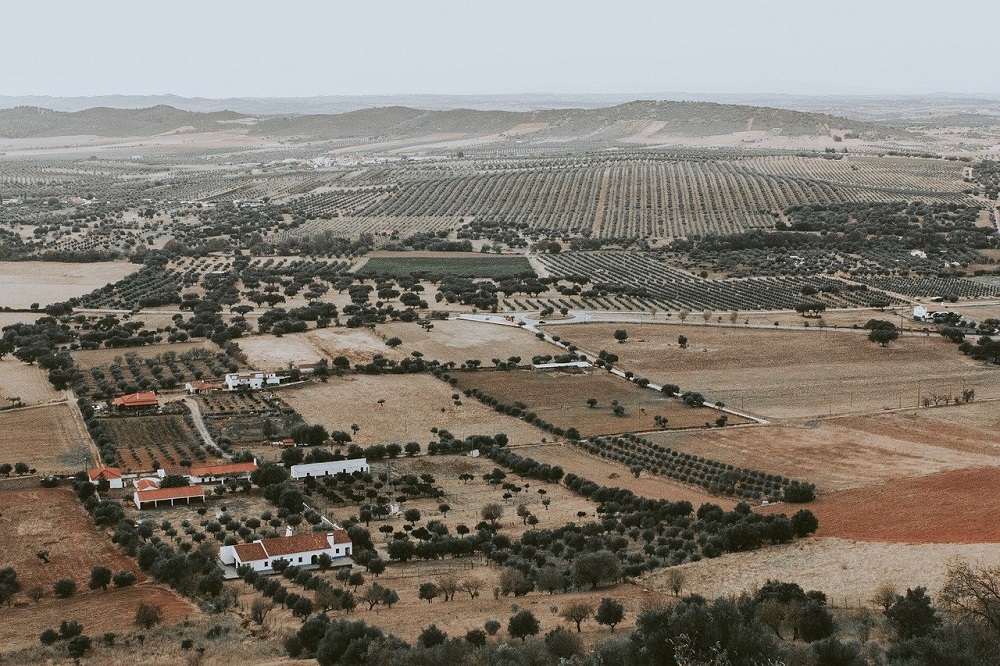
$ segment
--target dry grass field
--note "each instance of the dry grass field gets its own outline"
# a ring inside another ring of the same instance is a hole
[[[459,364],[471,359],[480,360],[484,366],[489,367],[493,358],[505,360],[512,356],[522,357],[522,363],[527,363],[535,355],[552,355],[566,351],[537,339],[534,334],[519,327],[466,320],[443,320],[433,322],[433,330],[426,331],[414,323],[391,323],[377,326],[376,332],[388,338],[399,337],[403,343],[398,349],[408,353],[414,350],[421,352],[425,358],[437,360],[443,363],[451,361]]]
[[[884,348],[867,341],[865,332],[799,331],[668,325],[625,326],[633,337],[625,344],[615,344],[612,333],[622,325],[587,324],[560,326],[557,332],[588,351],[608,350],[620,356],[619,367],[659,382],[677,383],[684,390],[702,391],[709,399],[773,419],[812,418],[837,414],[866,412],[917,405],[918,395],[943,394],[960,395],[963,387],[975,389],[977,398],[1000,398],[1000,370],[968,360],[952,344],[939,336],[906,336]],[[688,337],[688,349],[681,349],[676,342],[679,335]]]
[[[11,357],[7,357],[0,361],[0,406],[8,406],[13,398],[20,398],[21,404],[32,405],[58,400],[62,395],[52,387],[47,377],[47,371],[42,370],[36,365],[27,365]]]
[[[252,367],[263,370],[288,368],[290,364],[315,363],[323,358],[331,359],[342,354],[353,363],[369,362],[375,354],[381,354],[388,358],[399,359],[405,356],[405,352],[391,349],[377,336],[365,329],[335,328],[323,328],[301,333],[290,334],[279,337],[268,335],[252,336],[240,339],[239,343]]]
[[[43,474],[76,472],[95,462],[91,453],[90,438],[83,425],[77,418],[75,405],[59,404],[0,412],[0,430],[4,435],[0,442],[0,461],[13,463],[23,461]]]
[[[67,487],[46,489],[41,487],[0,492],[0,530],[5,536],[0,542],[0,562],[15,568],[23,591],[14,600],[25,600],[23,593],[35,586],[41,586],[50,598],[52,594],[52,584],[56,579],[69,578],[76,580],[78,592],[86,592],[91,567],[97,565],[107,566],[114,571],[127,570],[140,575],[135,561],[121,553],[106,536],[93,529],[90,519],[71,490]],[[49,564],[44,564],[35,554],[42,550],[49,550]]]
[[[22,262],[0,262],[0,307],[27,308],[33,303],[38,303],[43,307],[51,303],[64,301],[72,297],[86,294],[109,283],[117,281],[139,270],[142,265],[124,262],[69,263],[26,261]]]
[[[917,585],[926,586],[933,598],[944,584],[946,568],[951,560],[960,559],[986,566],[1000,566],[1000,553],[994,544],[914,544],[863,542],[831,537],[815,537],[789,544],[771,547],[752,552],[731,554],[680,566],[686,577],[684,593],[696,593],[710,598],[754,590],[770,579],[795,582],[807,590],[814,589],[827,591],[831,605],[854,607],[865,605],[876,589],[885,581],[893,582],[901,592]],[[643,578],[641,583],[649,589],[663,591],[667,589],[667,572],[662,570]]]
[[[86,370],[95,367],[108,365],[112,363],[116,357],[124,358],[130,354],[134,354],[141,359],[150,358],[170,352],[180,355],[198,349],[204,349],[214,353],[221,352],[220,348],[212,342],[205,340],[193,342],[160,344],[141,347],[121,348],[104,348],[92,350],[81,350],[72,353],[75,362],[81,369]]]
[[[818,420],[805,425],[785,425],[649,434],[646,438],[674,449],[735,465],[753,468],[815,483],[820,493],[883,483],[891,479],[914,477],[973,466],[1000,465],[1000,442],[994,433],[1000,424],[995,402],[964,405]]]
[[[0,312],[0,330],[7,326],[14,324],[23,322],[28,323],[32,323],[40,317],[40,313],[20,312]]]
[[[538,372],[529,370],[503,371],[457,372],[459,390],[477,388],[505,403],[523,402],[543,420],[564,427],[576,427],[583,436],[657,430],[654,416],[661,415],[669,419],[668,428],[684,428],[701,427],[714,422],[720,413],[708,408],[690,408],[678,399],[669,398],[656,391],[645,389],[603,370],[595,370],[576,373],[562,372]],[[611,412],[613,399],[626,409],[625,417],[617,417]],[[729,423],[733,425],[747,421],[729,415]],[[587,400],[592,397],[599,401],[593,409],[588,406]]]
[[[642,473],[639,478],[634,477],[626,466],[588,453],[580,449],[565,444],[553,444],[518,448],[517,454],[548,464],[561,466],[566,473],[572,473],[597,483],[602,486],[627,489],[642,497],[675,501],[688,500],[696,507],[705,502],[711,502],[728,510],[735,506],[736,501],[724,496],[715,496],[698,487],[677,482],[667,477]]]
[[[430,428],[446,429],[459,438],[477,434],[493,435],[501,432],[507,434],[511,444],[536,443],[548,434],[514,418],[501,415],[475,400],[462,397],[462,405],[455,405],[452,396],[460,391],[428,375],[353,375],[340,378],[333,377],[326,383],[314,383],[281,391],[280,396],[310,423],[320,423],[329,429],[349,432],[352,423],[361,427],[352,440],[362,446],[379,443],[418,441],[424,447],[433,437]],[[379,406],[378,400],[386,400]]]

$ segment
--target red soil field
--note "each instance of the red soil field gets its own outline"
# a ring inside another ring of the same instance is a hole
[[[854,540],[905,543],[1000,543],[1000,523],[995,519],[1000,512],[1000,496],[994,492],[1000,482],[1000,467],[989,467],[950,471],[918,478],[893,480],[882,485],[855,489],[826,495],[803,507],[811,510],[819,520],[818,536],[837,537]],[[781,503],[760,510],[771,513],[787,513],[790,507]]]

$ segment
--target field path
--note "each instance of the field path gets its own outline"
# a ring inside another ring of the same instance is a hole
[[[216,444],[205,426],[202,414],[196,400],[186,396],[183,401],[189,408],[191,412],[193,422],[197,431],[207,445],[214,448],[219,448]],[[223,452],[222,455],[228,458],[231,457]]]
[[[80,437],[81,441],[87,446],[94,461],[95,468],[103,465],[99,450],[91,436],[83,418],[76,400],[76,396],[72,389],[66,389],[65,394],[72,418]]]

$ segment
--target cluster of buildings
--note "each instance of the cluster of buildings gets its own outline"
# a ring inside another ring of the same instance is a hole
[[[330,530],[296,535],[289,526],[284,536],[260,539],[247,543],[222,546],[218,556],[229,577],[235,577],[237,568],[245,565],[260,573],[274,573],[274,562],[281,560],[302,567],[316,566],[323,555],[330,557],[326,564],[334,568],[352,566],[353,544],[348,532],[330,522]],[[133,500],[138,510],[181,504],[190,505],[193,501],[205,503],[206,484],[249,479],[258,464],[254,461],[246,463],[226,463],[192,466],[186,475],[189,485],[161,488],[160,481],[167,476],[165,470],[159,469],[154,476],[125,475],[117,468],[104,466],[89,470],[88,477],[94,483],[105,481],[114,489],[124,489],[127,476],[134,487]],[[357,459],[295,465],[291,468],[291,478],[300,479],[332,476],[340,473],[369,472],[366,459]]]
[[[177,503],[191,504],[192,500],[205,502],[205,484],[222,483],[231,480],[238,481],[249,480],[251,475],[257,468],[257,462],[243,463],[231,462],[191,466],[185,476],[190,485],[180,487],[160,488],[160,482],[167,474],[165,470],[158,469],[155,476],[140,476],[136,474],[123,474],[119,468],[103,466],[88,471],[91,482],[106,481],[111,489],[124,489],[127,479],[134,485],[133,500],[138,509],[156,508],[164,504],[173,506]],[[343,473],[352,474],[356,472],[369,473],[370,468],[365,458],[316,463],[306,463],[292,466],[290,472],[292,478],[297,480],[310,478],[331,477]]]

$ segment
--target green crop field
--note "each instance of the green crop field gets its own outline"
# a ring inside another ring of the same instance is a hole
[[[523,257],[484,255],[480,257],[461,256],[453,257],[376,257],[369,260],[358,272],[365,275],[385,275],[390,276],[427,274],[428,275],[493,278],[515,277],[524,274],[535,274],[527,258]]]

